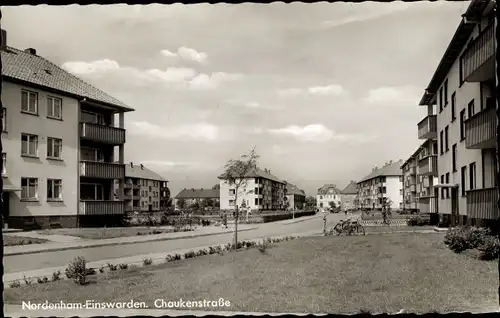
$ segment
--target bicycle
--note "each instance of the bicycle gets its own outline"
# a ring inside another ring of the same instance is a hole
[[[341,220],[330,230],[329,234],[331,235],[335,232],[338,237],[341,233],[346,233],[347,235],[358,234],[366,235],[364,227],[360,224],[358,220],[347,219],[346,221]]]

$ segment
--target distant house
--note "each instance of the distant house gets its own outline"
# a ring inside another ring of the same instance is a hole
[[[349,210],[357,208],[358,206],[357,198],[358,194],[357,184],[355,181],[351,181],[342,191],[341,196],[341,205],[343,209],[347,209]]]
[[[185,188],[179,192],[175,198],[175,207],[179,207],[179,201],[184,200],[185,204],[185,207],[188,207],[195,203],[199,204],[204,200],[213,200],[215,204],[220,204],[220,189],[206,189],[202,188],[198,189],[191,188],[190,190]]]
[[[318,189],[316,197],[317,205],[318,208],[322,208],[322,207],[326,208],[330,207],[331,203],[330,202],[334,203],[337,208],[341,205],[341,197],[342,191],[338,189],[336,185],[334,184],[325,184],[320,188]]]
[[[390,161],[385,163],[382,168],[374,167],[372,172],[363,178],[357,183],[360,203],[362,208],[381,210],[385,204],[389,204],[392,209],[399,209],[403,198],[402,193],[402,172],[401,167],[404,161],[400,160],[396,162]]]
[[[290,183],[287,183],[286,188],[286,199],[289,203],[289,209],[292,210],[299,210],[304,208],[306,196],[304,191],[300,189],[296,186]]]

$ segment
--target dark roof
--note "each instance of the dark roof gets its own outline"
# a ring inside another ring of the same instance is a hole
[[[41,56],[36,55],[11,47],[6,47],[6,50],[1,50],[2,68],[2,74],[5,80],[9,81],[26,83],[27,86],[37,86],[63,94],[83,100],[85,98],[90,102],[92,102],[113,108],[117,111],[125,112],[134,110],[115,98],[109,95],[97,88],[89,84]]]
[[[318,194],[322,195],[327,194],[329,189],[334,189],[334,194],[341,194],[342,191],[340,189],[339,190],[335,184],[326,184],[317,190]]]
[[[342,191],[342,194],[357,194],[358,192],[357,187],[357,183],[355,181],[351,181]]]
[[[246,173],[245,178],[253,178],[257,177],[266,179],[281,183],[287,183],[283,180],[281,180],[275,176],[271,174],[269,170],[263,169],[257,167],[253,167]],[[217,178],[222,179],[223,179],[225,175],[221,175]]]
[[[297,187],[297,186],[290,183],[287,183],[286,187],[287,191],[287,195],[300,195],[305,196],[305,192]]]
[[[220,196],[220,190],[218,189],[206,189],[200,188],[202,189],[184,189],[181,191],[179,193],[175,198],[175,199],[179,199],[183,198],[183,199],[204,198],[219,198]]]
[[[402,163],[402,160],[398,160],[400,161],[393,162],[384,166],[373,171],[368,175],[363,178],[359,181],[357,182],[358,184],[381,176],[398,176],[402,175],[401,167]]]
[[[126,177],[133,178],[145,179],[157,181],[168,181],[153,171],[149,169],[143,165],[138,164],[140,165],[134,164],[132,167],[131,164],[127,164],[126,167],[126,171],[125,173]]]
[[[427,105],[432,101],[438,89],[448,74],[454,62],[456,61],[471,35],[475,26],[474,24],[467,24],[462,20],[456,30],[454,35],[445,52],[437,68],[420,101],[419,105]],[[491,1],[492,0],[472,0],[469,6],[463,16],[470,17],[468,18],[475,17],[483,12]]]

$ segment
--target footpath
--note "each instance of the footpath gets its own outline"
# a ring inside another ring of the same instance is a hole
[[[147,242],[194,238],[204,236],[224,234],[233,232],[233,228],[223,229],[220,227],[201,227],[194,231],[190,232],[165,233],[159,234],[123,237],[106,239],[69,239],[65,241],[62,237],[58,242],[13,246],[8,246],[4,247],[4,256],[10,256],[28,254],[78,249],[115,245],[123,245]],[[253,230],[258,228],[258,226],[249,224],[240,224],[238,232]],[[27,237],[34,237],[35,234],[28,234]],[[20,233],[12,234],[18,236],[24,236]],[[42,234],[36,237],[43,237]]]

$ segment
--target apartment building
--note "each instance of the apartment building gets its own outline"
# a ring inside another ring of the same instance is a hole
[[[496,2],[485,0],[473,0],[463,15],[460,23],[419,104],[428,107],[429,113],[426,119],[430,130],[437,135],[438,140],[436,149],[437,159],[437,169],[439,177],[439,183],[435,185],[439,196],[437,211],[442,223],[454,225],[459,224],[487,224],[498,219],[496,169],[496,114],[495,65],[496,43],[495,36],[497,20],[495,12]],[[435,106],[437,113],[430,113]],[[431,125],[433,121],[437,122],[435,126]]]
[[[400,209],[411,212],[418,212],[417,181],[417,155],[419,152],[420,147],[401,165],[402,180],[401,178],[402,186],[401,192],[403,199],[400,205]]]
[[[355,181],[351,181],[341,192],[341,205],[343,209],[352,210],[357,208],[358,206],[358,197],[357,184]]]
[[[125,140],[124,113],[134,110],[118,100],[64,70],[41,56],[32,48],[21,50],[8,46],[7,31],[1,30],[4,42],[0,49],[3,68],[3,146],[4,170],[2,174],[4,185],[3,199],[5,203],[3,213],[6,227],[26,229],[64,227],[113,225],[120,223],[124,213],[123,184],[125,179],[124,150]],[[115,179],[121,185],[115,192]],[[114,152],[118,148],[117,159]],[[119,120],[115,124],[115,115]]]
[[[316,199],[317,208],[329,208],[333,203],[336,207],[340,207],[341,203],[341,197],[342,191],[334,184],[326,184],[319,188],[317,192]]]
[[[388,161],[382,168],[374,167],[371,173],[360,180],[357,184],[360,207],[364,209],[374,209],[381,210],[385,204],[389,204],[392,209],[399,209],[403,200],[402,190],[402,174],[401,167],[404,161],[400,160],[396,162]]]
[[[125,192],[124,194],[125,208],[127,212],[158,212],[162,210],[161,202],[169,199],[165,196],[170,193],[163,188],[168,188],[168,181],[153,171],[149,169],[142,164],[136,165],[132,162],[126,165],[125,174]]]
[[[191,206],[196,203],[201,206],[203,201],[209,205],[213,205],[213,207],[217,207],[220,203],[220,189],[213,187],[215,188],[209,189],[193,189],[195,188],[181,190],[175,197],[174,203],[176,208],[187,208]],[[181,200],[184,204],[179,204]]]
[[[245,187],[239,189],[238,198],[238,202],[236,202],[236,190],[234,185],[230,185],[223,178],[223,176],[219,176],[220,182],[220,208],[224,210],[227,209],[235,209],[236,203],[240,207],[245,200],[245,205],[252,210],[283,210],[286,190],[286,182],[273,175],[270,170],[254,167],[248,171],[245,177]]]
[[[285,198],[289,205],[288,208],[290,210],[299,210],[304,209],[306,196],[304,191],[300,189],[295,185],[287,182],[286,187],[286,194]]]

